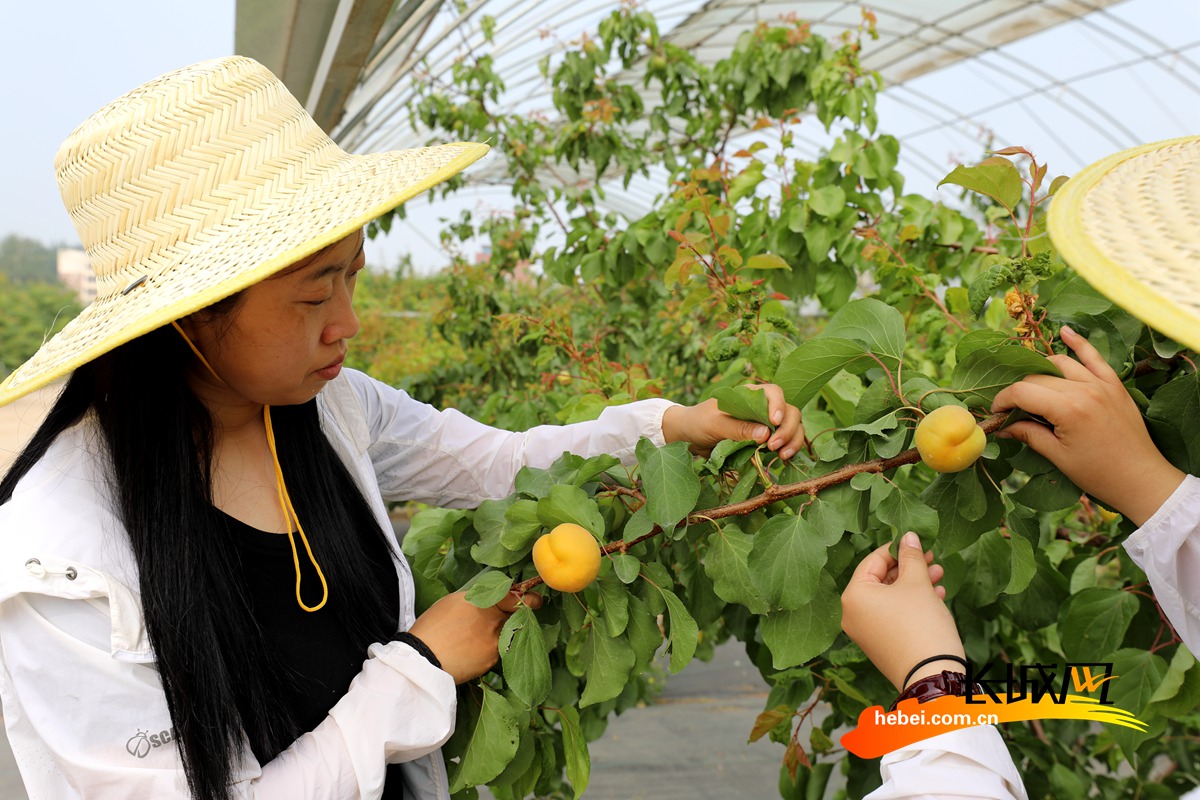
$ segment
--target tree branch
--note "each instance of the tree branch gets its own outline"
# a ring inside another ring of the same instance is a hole
[[[776,502],[805,494],[816,495],[823,490],[848,481],[859,473],[882,473],[920,460],[920,455],[914,447],[890,458],[878,458],[855,464],[846,465],[826,474],[791,484],[778,484],[769,487],[759,495],[740,502],[692,513],[674,527],[687,526],[701,522],[736,516],[745,516]],[[661,534],[664,528],[657,525],[650,532],[629,542],[613,542],[601,548],[602,554],[625,553],[633,546]],[[1003,427],[1011,412],[1002,412],[991,416],[979,424],[986,434],[991,434]],[[540,575],[514,585],[513,590],[523,593],[544,582]]]

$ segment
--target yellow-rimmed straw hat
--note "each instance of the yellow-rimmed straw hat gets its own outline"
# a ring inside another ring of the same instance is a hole
[[[1067,181],[1052,200],[1047,221],[1049,234],[1062,258],[1098,291],[1148,325],[1192,350],[1200,350],[1200,136],[1191,136],[1135,147],[1095,162]]]
[[[117,346],[214,303],[347,236],[376,217],[461,171],[489,150],[484,144],[460,143],[366,155],[347,155],[322,131],[276,76],[257,62],[242,56],[206,61],[166,74],[128,93],[95,113],[69,136],[55,159],[60,191],[96,273],[98,298],[0,384],[0,406],[46,385]]]

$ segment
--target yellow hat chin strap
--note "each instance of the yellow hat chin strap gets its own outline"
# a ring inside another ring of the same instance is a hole
[[[327,603],[329,594],[327,582],[322,570],[316,561],[309,543],[288,494],[277,452],[270,413],[270,405],[264,404],[263,411],[267,442],[273,463],[280,506],[283,512],[295,570],[295,594],[297,602],[301,609],[307,612],[319,611]],[[303,545],[309,560],[316,571],[322,587],[322,599],[315,606],[309,606],[303,601],[301,593],[301,568],[293,529],[293,523]],[[216,372],[188,336],[176,322],[172,321],[172,325],[179,333],[192,351],[218,382],[225,383]]]

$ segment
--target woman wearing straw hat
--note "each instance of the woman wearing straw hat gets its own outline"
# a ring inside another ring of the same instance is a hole
[[[60,189],[97,273],[99,298],[0,385],[0,404],[69,375],[59,400],[0,486],[0,691],[10,741],[31,798],[294,798],[447,797],[446,776],[438,750],[454,728],[455,684],[478,676],[496,663],[498,631],[515,605],[539,600],[512,596],[493,609],[479,609],[452,594],[415,619],[411,575],[391,536],[384,500],[410,499],[459,508],[507,494],[522,465],[547,466],[566,450],[631,458],[636,440],[689,441],[700,452],[724,438],[769,438],[768,430],[721,414],[711,401],[691,408],[650,400],[607,410],[594,422],[515,434],[488,428],[452,411],[439,412],[340,364],[358,325],[351,306],[355,275],[364,266],[362,228],[367,221],[464,169],[488,149],[469,142],[361,157],[341,153],[271,73],[247,58],[224,58],[170,73],[105,106],[71,135],[56,158]],[[804,441],[798,411],[767,385],[770,413],[778,426],[768,445],[788,458]]]

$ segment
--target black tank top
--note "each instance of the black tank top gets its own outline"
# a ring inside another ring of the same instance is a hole
[[[355,642],[338,620],[337,603],[344,601],[331,585],[327,604],[316,613],[301,610],[295,598],[295,569],[288,535],[261,531],[220,512],[240,550],[243,581],[253,614],[271,652],[275,653],[286,674],[281,676],[281,689],[305,730],[311,730],[323,721],[334,704],[346,693],[353,678],[361,671],[370,642]],[[373,567],[389,601],[387,611],[390,617],[399,620],[398,578],[389,553],[375,537],[362,537],[368,544]],[[321,602],[321,583],[297,535],[296,542],[302,577],[302,598],[309,607]],[[397,800],[403,797],[403,780],[399,765],[389,764],[382,799]]]

